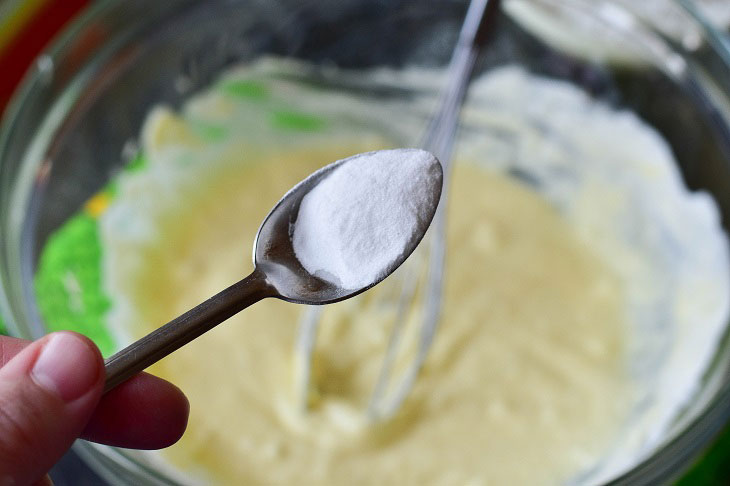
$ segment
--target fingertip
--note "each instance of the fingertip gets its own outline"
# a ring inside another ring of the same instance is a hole
[[[31,375],[36,383],[62,398],[64,402],[70,403],[93,392],[100,393],[104,367],[103,360],[97,347],[92,341],[80,334],[68,331],[54,332],[43,339],[42,346],[31,371]]]

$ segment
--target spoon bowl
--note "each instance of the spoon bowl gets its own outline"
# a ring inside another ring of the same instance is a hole
[[[342,288],[333,283],[315,276],[306,270],[295,253],[290,235],[292,227],[296,224],[296,220],[302,200],[311,190],[348,159],[344,159],[333,163],[315,172],[292,188],[274,207],[264,220],[257,233],[253,247],[253,258],[255,269],[265,274],[268,284],[275,289],[274,297],[293,303],[313,305],[327,304],[343,300],[358,294],[370,287],[354,290]]]
[[[335,162],[315,172],[288,191],[269,213],[262,223],[254,240],[253,251],[254,270],[250,275],[125,348],[106,360],[105,365],[106,373],[105,392],[111,389],[214,327],[249,306],[265,298],[273,297],[292,303],[318,305],[333,303],[355,296],[376,285],[399,267],[417,247],[425,234],[436,212],[443,185],[443,168],[434,156],[429,167],[432,171],[426,189],[433,197],[420,199],[425,217],[417,222],[415,237],[408,241],[403,251],[372,282],[355,289],[346,289],[328,280],[323,279],[307,271],[297,256],[293,246],[292,236],[302,200],[335,170],[352,161],[364,156],[378,156],[378,151],[355,155]]]
[[[404,252],[389,265],[379,278],[362,287],[355,289],[344,288],[332,282],[314,275],[305,269],[294,251],[291,234],[296,222],[302,200],[316,186],[334,171],[348,162],[360,157],[377,155],[380,151],[376,151],[352,156],[330,164],[315,172],[288,191],[269,213],[258,230],[253,246],[253,259],[256,270],[265,274],[267,283],[276,290],[273,297],[293,303],[313,305],[329,304],[353,297],[369,289],[394,272],[418,246],[436,212],[443,185],[443,171],[440,163],[434,158],[437,176],[431,180],[432,185],[427,189],[435,195],[429,200],[426,212],[428,216],[419,229],[419,234],[406,245]]]

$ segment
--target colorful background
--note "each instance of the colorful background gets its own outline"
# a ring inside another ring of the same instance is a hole
[[[24,74],[35,58],[53,39],[64,26],[82,12],[91,0],[0,0],[0,114],[3,111]],[[730,484],[730,428],[720,435],[677,484],[683,486],[704,486]],[[50,473],[56,485],[95,485],[106,484],[71,451]],[[0,333],[4,333],[5,329],[0,317]]]

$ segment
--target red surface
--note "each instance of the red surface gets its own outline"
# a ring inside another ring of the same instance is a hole
[[[0,114],[4,109],[12,94],[30,65],[36,57],[50,42],[57,33],[88,4],[91,0],[48,0],[18,34],[0,54]]]

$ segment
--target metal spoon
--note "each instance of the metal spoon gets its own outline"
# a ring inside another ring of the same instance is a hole
[[[333,163],[315,172],[292,188],[274,207],[264,220],[255,238],[253,253],[254,270],[250,275],[154,331],[107,359],[105,363],[106,375],[105,392],[111,389],[214,327],[249,306],[267,297],[272,297],[294,303],[314,305],[334,303],[357,295],[372,287],[396,270],[415,249],[428,228],[437,208],[443,184],[443,175],[441,164],[434,158],[437,177],[430,179],[428,190],[435,195],[424,209],[428,217],[419,223],[417,229],[419,233],[406,247],[404,251],[378,279],[359,289],[345,289],[311,274],[305,269],[297,258],[292,245],[291,228],[295,225],[302,199],[334,170],[359,156],[354,156]]]

